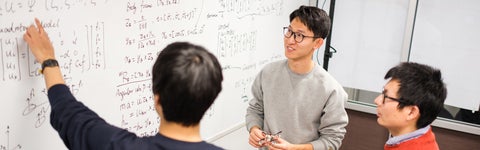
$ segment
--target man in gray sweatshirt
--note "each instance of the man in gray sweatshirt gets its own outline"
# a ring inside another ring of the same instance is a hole
[[[316,49],[320,48],[328,34],[331,24],[328,16],[325,11],[316,7],[302,6],[290,14],[290,25],[284,28],[284,43],[286,60],[277,61],[267,65],[263,68],[257,76],[252,86],[253,99],[249,103],[246,116],[246,127],[250,134],[249,139],[249,144],[256,148],[283,149],[309,149],[322,150],[339,149],[340,146],[346,132],[345,128],[348,122],[348,118],[344,106],[348,96],[339,83],[328,73],[311,59]],[[274,135],[281,132],[278,137]]]

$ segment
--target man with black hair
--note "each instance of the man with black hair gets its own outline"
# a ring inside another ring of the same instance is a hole
[[[347,100],[347,95],[342,86],[327,72],[312,60],[313,55],[316,49],[320,48],[328,34],[331,25],[330,19],[325,11],[316,7],[302,6],[290,14],[290,25],[283,28],[284,32],[284,52],[287,59],[271,63],[265,66],[257,76],[252,86],[253,99],[250,101],[246,116],[246,127],[250,134],[249,139],[249,144],[256,148],[267,147],[270,149],[286,149],[290,150],[299,149],[311,149],[322,150],[339,149],[340,146],[346,132],[345,128],[348,122],[348,118],[344,106]]]
[[[147,137],[139,137],[128,131],[108,124],[94,112],[76,100],[66,85],[54,54],[54,49],[39,20],[35,19],[37,28],[33,25],[27,28],[24,39],[28,44],[37,61],[42,64],[42,72],[44,76],[49,100],[51,107],[51,124],[58,132],[67,147],[74,150],[91,150],[95,149],[108,150],[118,149],[127,150],[152,150],[157,149],[166,150],[170,149],[195,150],[203,149],[208,150],[222,149],[202,140],[200,134],[200,121],[204,114],[214,101],[221,90],[223,77],[220,65],[215,56],[202,47],[184,42],[172,43],[161,51],[152,69],[153,79],[152,77],[155,108],[161,119],[159,131],[156,135]]]
[[[389,130],[390,134],[389,138],[384,147],[387,150],[409,150],[413,149],[438,150],[439,148],[432,131],[430,125],[437,117],[444,106],[444,102],[446,98],[447,91],[442,78],[440,70],[431,67],[426,65],[412,62],[404,62],[390,69],[386,74],[384,78],[389,80],[384,87],[382,93],[374,101],[377,106],[377,122]]]

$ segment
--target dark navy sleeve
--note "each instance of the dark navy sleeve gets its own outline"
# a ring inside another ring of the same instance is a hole
[[[124,130],[108,124],[94,112],[78,101],[76,99],[72,94],[67,86],[63,84],[59,84],[51,87],[48,91],[48,96],[51,107],[51,111],[50,122],[54,129],[57,130],[64,143],[69,149],[74,150],[101,149],[106,149],[112,145],[109,145],[111,140],[114,135],[124,131]]]
[[[155,136],[140,138],[133,133],[126,130],[114,126],[107,123],[94,112],[78,101],[76,99],[72,94],[67,86],[63,84],[59,84],[51,87],[48,91],[48,95],[51,108],[51,116],[50,118],[51,124],[55,130],[57,130],[66,147],[71,150],[146,150],[159,149],[163,150],[180,149],[202,149],[215,150],[220,148],[205,142],[185,142],[166,138],[158,134]]]

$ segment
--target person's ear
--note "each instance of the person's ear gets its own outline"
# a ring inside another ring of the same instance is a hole
[[[408,107],[407,109],[408,113],[407,116],[407,120],[415,120],[419,118],[420,116],[420,111],[418,107],[419,106],[406,106]]]
[[[154,94],[154,102],[155,106],[159,105],[160,104],[160,100],[159,102],[160,98],[158,94]]]
[[[324,41],[324,39],[322,38],[317,38],[317,40],[316,38],[314,42],[315,42],[314,48],[315,50],[321,47]]]
[[[154,106],[157,111],[161,111],[162,107],[161,105],[160,98],[159,94],[154,94]]]
[[[154,100],[153,98],[154,102],[154,107],[160,117],[163,117],[162,109],[160,101],[160,97],[159,94],[154,94]]]

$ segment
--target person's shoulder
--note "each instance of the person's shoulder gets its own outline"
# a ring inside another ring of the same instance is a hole
[[[197,145],[196,149],[203,150],[224,150],[224,149],[213,144],[206,142],[202,142],[202,143],[201,145]]]
[[[325,86],[336,90],[344,91],[343,86],[328,72],[322,67],[319,65],[317,63],[314,69],[313,74],[314,78],[315,78],[322,82],[322,84],[327,85],[329,86]]]
[[[225,149],[212,144],[209,144],[212,146],[208,149],[211,150],[223,150]]]
[[[329,76],[327,77],[331,78],[331,75],[321,66],[317,63],[316,62],[313,70],[313,73],[318,74],[322,76]]]
[[[272,62],[271,62],[267,64],[264,66],[263,67],[259,73],[259,76],[267,76],[278,75],[280,71],[281,72],[286,69],[287,61],[288,60],[280,60]]]
[[[276,70],[283,67],[287,65],[287,61],[285,58],[284,60],[280,60],[269,63],[264,66],[262,70]]]
[[[320,65],[316,64],[313,71],[314,76],[317,77],[326,82],[332,82],[336,84],[338,84],[338,83],[334,77],[322,67]]]
[[[223,148],[217,146],[211,143],[205,141],[197,142],[188,142],[170,138],[160,134],[156,134],[155,136],[146,137],[142,137],[142,139],[144,139],[148,141],[149,142],[142,142],[143,145],[149,145],[144,143],[148,143],[153,147],[157,147],[167,149],[174,149],[195,150],[223,150]]]

